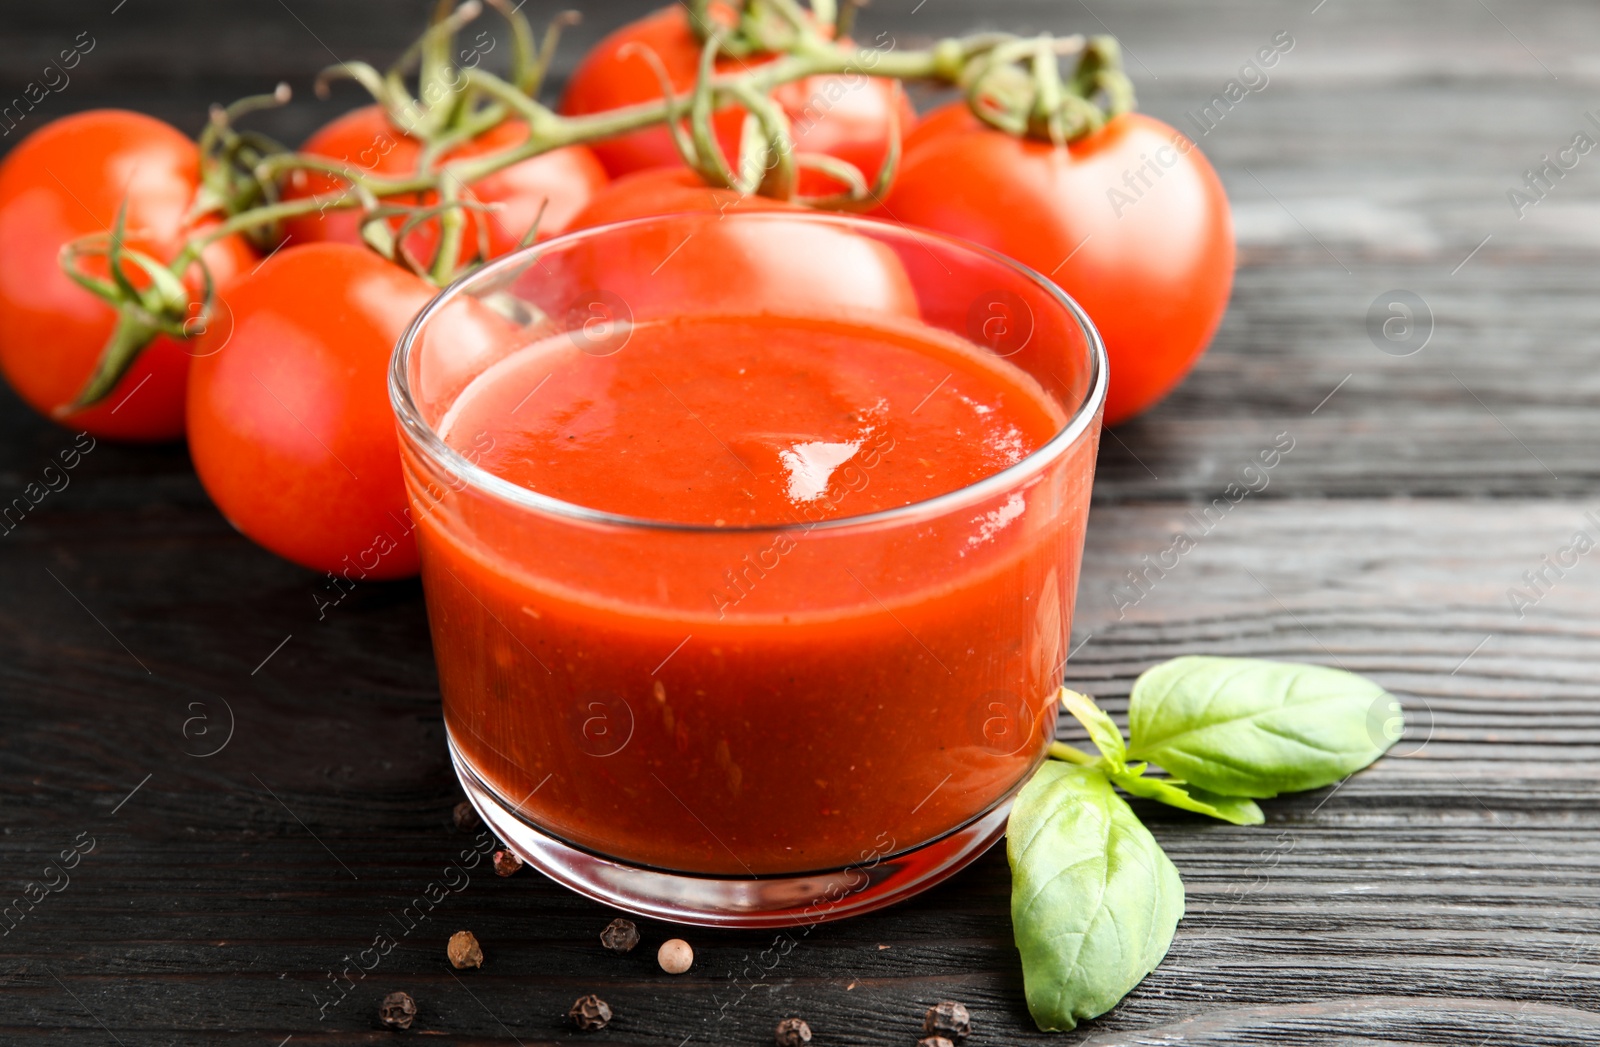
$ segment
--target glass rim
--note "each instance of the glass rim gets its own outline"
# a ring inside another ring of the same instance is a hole
[[[936,243],[998,263],[1038,287],[1068,313],[1083,335],[1089,352],[1090,380],[1087,392],[1059,430],[1043,444],[1013,464],[961,487],[907,504],[871,512],[822,519],[719,526],[709,523],[687,523],[626,515],[584,506],[519,486],[477,465],[446,443],[422,417],[411,390],[406,370],[422,331],[437,315],[477,284],[486,283],[508,271],[533,265],[546,252],[624,229],[698,216],[696,212],[663,214],[608,223],[558,235],[493,260],[445,287],[406,325],[391,355],[388,377],[389,402],[398,422],[433,462],[475,489],[528,510],[619,528],[714,534],[748,534],[841,529],[923,517],[1013,489],[1063,455],[1085,434],[1107,398],[1109,364],[1105,346],[1096,326],[1076,300],[1040,272],[984,245],[944,233],[861,216],[803,211],[770,210],[724,213],[720,221],[755,222],[801,222],[832,225]]]

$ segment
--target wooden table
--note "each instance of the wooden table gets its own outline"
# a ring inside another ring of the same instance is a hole
[[[1585,158],[1520,218],[1506,191],[1591,125],[1600,9],[1586,2],[1306,0],[1284,3],[877,0],[861,35],[887,30],[906,44],[978,27],[1118,33],[1147,111],[1180,126],[1280,30],[1296,41],[1270,79],[1200,140],[1234,199],[1241,253],[1233,304],[1215,345],[1175,396],[1104,440],[1068,679],[1121,715],[1132,678],[1154,661],[1189,652],[1315,660],[1371,675],[1404,699],[1412,724],[1393,754],[1340,788],[1268,802],[1265,827],[1235,828],[1164,810],[1144,811],[1187,882],[1189,910],[1165,963],[1111,1014],[1057,1043],[1600,1043],[1600,681],[1600,552],[1549,571],[1579,531],[1600,538],[1591,496],[1600,468],[1599,155]],[[374,1017],[383,994],[404,987],[422,1008],[414,1031],[461,1043],[570,1041],[565,1009],[582,992],[602,993],[618,1016],[593,1042],[763,1044],[785,1014],[809,1018],[819,1044],[912,1044],[927,1004],[956,997],[974,1010],[978,1044],[1043,1041],[1026,1016],[1007,914],[1008,873],[998,850],[945,885],[891,911],[816,929],[773,970],[758,965],[772,934],[693,931],[695,971],[669,981],[647,953],[614,958],[595,943],[611,913],[529,872],[504,880],[480,871],[409,935],[394,917],[471,841],[449,823],[459,793],[448,765],[421,594],[415,584],[363,586],[318,619],[319,580],[250,546],[210,507],[181,449],[100,446],[0,544],[0,860],[6,901],[75,841],[94,850],[0,942],[0,1041],[187,1045],[387,1042]],[[422,3],[227,3],[96,0],[96,4],[8,5],[0,62],[7,99],[80,31],[97,40],[71,83],[29,120],[105,104],[134,105],[197,130],[206,103],[309,78],[336,56],[388,60],[422,20]],[[0,497],[20,493],[72,439],[5,396],[0,403]],[[1193,515],[1282,433],[1294,444],[1269,481],[1201,536]],[[1421,296],[1433,316],[1431,339],[1413,354],[1367,332],[1395,289]],[[1183,529],[1198,545],[1135,601],[1113,590]],[[400,944],[318,1020],[331,983],[382,932]],[[446,936],[472,928],[490,956],[485,969],[458,977],[443,960]],[[644,9],[633,3],[595,6],[563,51],[566,63],[599,33]],[[296,105],[267,123],[293,141],[355,95]]]

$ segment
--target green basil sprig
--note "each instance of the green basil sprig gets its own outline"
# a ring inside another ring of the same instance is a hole
[[[1182,883],[1169,859],[1116,790],[1241,825],[1261,824],[1265,817],[1253,799],[1323,787],[1371,764],[1399,738],[1403,723],[1398,702],[1378,685],[1348,672],[1317,666],[1246,659],[1190,656],[1160,664],[1137,678],[1130,699],[1130,739],[1089,697],[1062,688],[1062,703],[1087,730],[1099,757],[1058,742],[1049,751],[1058,762],[1047,762],[1017,795],[1009,818],[1007,852],[1013,875],[1012,918],[1030,1012],[1043,1031],[1069,1029],[1112,1008],[1164,958],[1184,909]],[[1145,774],[1154,763],[1172,776],[1160,778]]]

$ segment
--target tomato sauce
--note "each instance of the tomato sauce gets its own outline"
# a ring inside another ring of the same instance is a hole
[[[817,523],[904,507],[962,489],[1021,461],[1064,427],[1066,413],[1026,372],[957,338],[913,323],[755,317],[690,317],[637,326],[600,356],[582,339],[559,335],[510,352],[464,389],[436,428],[449,446],[504,481],[572,505],[657,522],[637,527],[514,506],[475,489],[417,514],[425,584],[450,737],[474,773],[528,820],[569,843],[625,862],[671,870],[739,876],[823,870],[919,845],[960,827],[1004,798],[1042,757],[1052,730],[1093,461],[1092,439],[996,493],[913,507],[889,519],[818,527]]]

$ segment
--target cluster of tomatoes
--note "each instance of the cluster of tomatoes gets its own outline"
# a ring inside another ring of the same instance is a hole
[[[106,396],[85,407],[76,402],[119,321],[117,311],[68,275],[58,260],[66,246],[117,229],[128,247],[165,262],[219,217],[196,214],[202,163],[197,144],[159,120],[128,111],[98,110],[58,119],[22,141],[0,165],[0,370],[35,410],[100,437],[136,441],[187,439],[197,473],[220,510],[240,531],[274,552],[314,569],[336,571],[351,548],[406,510],[395,432],[386,392],[387,359],[404,327],[438,290],[427,280],[363,245],[356,211],[332,209],[284,220],[271,250],[232,234],[207,245],[201,259],[218,296],[195,338],[158,334]],[[1217,176],[1190,140],[1160,122],[1130,111],[1065,146],[997,130],[959,101],[917,120],[895,82],[856,75],[810,77],[781,86],[773,97],[791,117],[796,148],[836,157],[868,173],[881,168],[901,127],[907,128],[897,175],[873,215],[985,243],[1049,276],[1083,305],[1105,337],[1112,364],[1106,422],[1114,424],[1143,410],[1175,386],[1208,342],[1226,306],[1234,265],[1229,207]],[[464,245],[486,244],[490,258],[513,249],[537,220],[540,238],[587,226],[672,211],[801,205],[709,187],[681,160],[668,129],[658,126],[587,145],[566,146],[517,162],[470,186],[481,207],[465,213]],[[597,45],[577,68],[560,106],[565,115],[599,113],[663,97],[663,80],[681,92],[694,85],[703,52],[682,5],[674,5],[620,29]],[[414,173],[426,147],[374,105],[339,117],[312,136],[299,151],[385,176]],[[444,160],[492,153],[527,139],[529,127],[514,116],[445,153]],[[730,254],[702,244],[693,265],[705,287],[716,286],[718,265],[751,264],[750,244]],[[284,180],[283,199],[308,198],[340,187],[337,173],[301,170]],[[744,114],[730,107],[715,116],[716,136],[736,156]],[[424,258],[438,248],[437,220],[407,233],[407,249]],[[415,573],[414,549],[385,557],[376,578]],[[97,256],[81,263],[103,281],[110,263]],[[199,299],[200,265],[184,281]],[[722,62],[729,69],[746,68],[760,56]]]

